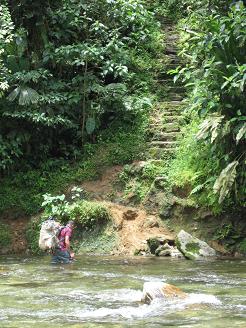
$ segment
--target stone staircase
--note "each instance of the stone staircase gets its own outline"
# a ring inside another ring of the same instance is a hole
[[[182,124],[182,112],[184,93],[184,88],[179,84],[173,82],[173,77],[167,71],[174,69],[180,65],[180,60],[177,54],[177,47],[178,35],[175,31],[175,26],[169,21],[162,18],[162,28],[165,35],[165,59],[166,63],[164,71],[160,72],[158,78],[157,83],[161,85],[165,85],[167,92],[167,97],[156,105],[152,112],[149,127],[149,140],[148,147],[149,145],[148,153],[151,158],[156,159],[163,159],[174,154],[177,144],[177,139],[180,133],[180,127]]]

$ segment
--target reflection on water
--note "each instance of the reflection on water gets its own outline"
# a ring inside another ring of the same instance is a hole
[[[120,258],[110,257],[82,256],[75,263],[65,266],[60,265],[52,266],[49,258],[34,258],[0,257],[0,328],[30,328],[37,324],[39,328],[48,327],[71,327],[75,328],[84,327],[174,327],[245,327],[246,315],[246,260],[221,260],[201,262],[155,258]],[[161,281],[177,285],[190,295],[185,300],[167,301],[155,301],[148,305],[140,304],[142,286],[145,281]]]

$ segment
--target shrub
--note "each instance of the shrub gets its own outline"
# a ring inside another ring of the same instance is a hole
[[[182,49],[181,54],[186,64],[179,72],[175,79],[181,76],[189,92],[189,103],[187,107],[196,111],[202,120],[199,129],[196,134],[196,138],[199,142],[198,146],[193,147],[195,141],[186,144],[190,157],[197,161],[197,165],[186,166],[193,175],[185,178],[197,181],[195,192],[207,189],[209,199],[213,198],[213,205],[221,207],[233,202],[236,206],[245,206],[245,138],[246,134],[245,111],[245,81],[246,67],[245,63],[246,9],[241,0],[224,12],[217,10],[213,12],[209,12],[205,15],[198,11],[191,13],[183,25],[183,38],[181,44]]]
[[[69,212],[69,217],[74,219],[77,225],[82,228],[87,230],[91,230],[93,229],[98,225],[102,225],[106,223],[110,220],[110,215],[108,210],[105,205],[95,202],[87,201],[83,200],[75,203],[71,205]]]
[[[80,241],[75,239],[81,239],[81,232],[85,231],[89,231],[98,229],[106,224],[110,219],[110,215],[105,205],[93,202],[82,200],[69,205],[66,200],[66,210],[61,212],[59,211],[55,214],[59,214],[58,218],[61,223],[65,225],[68,220],[74,219],[76,227],[75,232],[75,236],[72,242],[75,245],[79,245]],[[39,235],[42,223],[48,218],[49,214],[50,203],[47,203],[48,207],[45,211],[42,216],[36,217],[32,219],[29,223],[26,234],[29,249],[31,253],[36,254],[40,254],[44,253],[40,250],[38,245]],[[53,196],[55,203],[61,196]],[[53,198],[50,195],[49,199]]]
[[[210,160],[211,154],[210,144],[204,143],[200,143],[196,138],[196,134],[199,128],[200,119],[195,114],[190,123],[183,128],[175,158],[170,162],[170,166],[168,174],[168,180],[171,186],[181,187],[190,186],[191,191],[190,196],[192,198],[201,206],[210,207],[216,215],[221,212],[223,208],[221,204],[218,204],[218,199],[213,190],[214,183],[220,170],[218,159],[214,156],[213,160]],[[229,201],[227,200],[223,205],[223,206],[228,205]]]
[[[9,226],[5,224],[1,223],[0,224],[0,247],[3,248],[1,247],[6,247],[10,245],[11,241],[11,234],[9,228]]]

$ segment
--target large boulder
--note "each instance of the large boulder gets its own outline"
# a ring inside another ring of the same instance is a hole
[[[191,235],[183,230],[181,230],[178,234],[176,238],[176,244],[181,253],[183,253],[184,256],[189,259],[202,259],[208,257],[212,257],[216,256],[216,251],[212,248],[205,242]]]
[[[145,282],[143,288],[143,292],[142,296],[141,301],[145,303],[150,304],[152,300],[159,298],[162,299],[174,299],[179,298],[183,299],[188,295],[179,288],[177,287],[176,286],[161,282]]]

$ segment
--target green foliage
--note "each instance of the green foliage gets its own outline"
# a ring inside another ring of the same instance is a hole
[[[1,248],[8,247],[10,245],[11,241],[12,240],[9,226],[5,224],[1,223],[0,224],[0,246]]]
[[[192,13],[182,24],[183,31],[181,43],[181,53],[186,63],[185,67],[181,68],[177,77],[182,79],[186,83],[190,96],[188,107],[194,112],[198,113],[202,120],[195,137],[199,141],[197,147],[194,136],[189,140],[189,133],[181,147],[187,146],[190,155],[179,149],[178,157],[182,163],[179,153],[183,152],[185,159],[189,158],[191,166],[187,165],[186,178],[194,187],[193,193],[207,193],[208,199],[212,199],[211,190],[216,194],[212,202],[216,207],[220,202],[226,205],[225,201],[229,196],[229,201],[239,205],[244,205],[245,185],[245,138],[245,92],[246,70],[245,62],[246,54],[245,49],[246,33],[246,10],[240,1],[229,8],[228,12],[222,13],[215,8],[216,12],[212,13],[208,11],[206,16],[199,11]],[[207,154],[207,165],[203,162],[204,154]],[[180,165],[176,161],[174,167]],[[197,166],[194,161],[199,162]]]
[[[109,221],[110,219],[110,215],[105,205],[104,205],[100,203],[87,201],[83,200],[72,204],[69,210],[69,216],[74,219],[75,219],[76,224],[83,229],[88,230],[96,229],[94,228],[99,225],[103,225]]]
[[[124,192],[124,196],[126,199],[130,198],[132,202],[139,203],[143,202],[146,196],[152,187],[156,177],[166,177],[168,170],[168,162],[162,161],[146,161],[144,162],[134,163],[131,165],[125,165],[123,171],[119,174],[118,179],[118,185]],[[167,187],[163,181],[162,187],[165,188]]]
[[[42,204],[41,205],[44,209],[45,207],[45,213],[49,214],[47,215],[49,216],[62,217],[68,214],[69,208],[69,204],[65,199],[65,195],[51,196],[51,194],[44,194],[43,196],[44,200]]]
[[[214,157],[212,162],[208,160],[211,156],[211,152],[210,145],[204,143],[200,144],[196,137],[198,132],[201,119],[194,115],[194,116],[190,123],[182,128],[182,136],[179,141],[179,145],[174,158],[170,163],[168,174],[168,181],[170,186],[185,187],[190,186],[191,192],[190,197],[202,206],[211,208],[216,215],[222,210],[222,205],[218,203],[218,199],[213,190],[213,186],[216,180],[217,174],[220,174],[219,158]],[[226,205],[230,204],[229,199]]]
[[[2,97],[4,93],[8,88],[9,87],[7,79],[7,68],[3,60],[3,58],[6,52],[7,46],[8,48],[9,43],[11,43],[13,38],[13,31],[14,27],[11,18],[11,16],[5,1],[4,0],[0,6],[0,98]]]
[[[216,232],[215,238],[219,240],[224,240],[229,237],[234,233],[234,229],[231,223],[226,224],[222,225],[220,229]]]
[[[0,81],[0,94],[5,96],[0,100],[0,122],[2,127],[0,135],[7,150],[0,151],[1,159],[3,163],[0,168],[4,173],[19,166],[17,159],[22,158],[29,163],[44,161],[51,156],[59,156],[75,158],[81,147],[87,141],[92,141],[114,118],[122,122],[134,120],[143,107],[141,103],[152,82],[151,69],[155,66],[158,50],[162,46],[157,22],[141,1],[126,0],[114,1],[76,0],[46,1],[41,4],[36,0],[27,5],[26,1],[13,1],[1,5],[3,9],[0,15],[0,42],[3,47],[0,54],[0,76],[4,77]],[[148,60],[146,65],[141,56],[143,52]],[[11,130],[11,141],[9,136]]]
[[[246,255],[246,239],[243,240],[243,241],[239,243],[239,250],[242,254]]]
[[[177,0],[156,0],[154,1],[150,1],[150,6],[154,4],[156,12],[159,15],[170,20],[176,21],[181,18],[188,16],[191,12],[198,11],[204,14],[208,14],[207,13],[218,9],[223,11],[227,10],[229,6],[232,1],[224,0],[181,0],[183,1]]]
[[[130,124],[124,126],[112,123],[112,126],[99,136],[98,143],[94,144],[89,143],[85,145],[83,156],[78,157],[76,162],[53,158],[42,163],[38,168],[34,169],[27,166],[24,166],[22,171],[16,172],[14,176],[2,178],[0,192],[0,214],[11,211],[15,215],[19,213],[26,215],[36,214],[41,208],[40,204],[43,202],[43,194],[59,195],[65,192],[70,185],[77,185],[86,180],[92,180],[98,178],[105,167],[117,164],[129,163],[135,159],[142,159],[144,148],[145,150],[145,136],[146,116],[143,115],[142,121],[138,122],[138,126]]]
[[[71,197],[72,203],[69,203],[64,194],[62,195],[52,196],[51,194],[47,194],[43,195],[44,200],[41,206],[45,209],[43,216],[46,217],[52,216],[57,218],[63,222],[67,219],[71,219],[75,220],[76,224],[80,226],[81,228],[89,230],[95,228],[95,226],[106,223],[110,217],[109,213],[106,207],[100,203],[83,200],[74,200],[81,198],[81,193],[82,189],[78,187],[73,187],[71,190]]]

